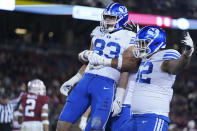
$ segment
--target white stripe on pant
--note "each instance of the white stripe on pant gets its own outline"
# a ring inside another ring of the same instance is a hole
[[[164,123],[164,120],[157,118],[156,117],[155,127],[154,125],[154,130],[152,131],[162,131]]]

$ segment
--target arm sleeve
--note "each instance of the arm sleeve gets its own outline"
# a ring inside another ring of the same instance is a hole
[[[173,49],[169,49],[171,50],[168,50],[165,52],[163,56],[163,60],[177,59],[179,59],[181,56],[181,54],[177,51]]]

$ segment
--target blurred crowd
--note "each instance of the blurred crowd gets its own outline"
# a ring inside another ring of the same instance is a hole
[[[10,99],[17,97],[19,90],[21,86],[25,86],[29,80],[36,78],[42,79],[45,83],[47,87],[47,94],[50,99],[50,113],[49,117],[50,121],[50,129],[55,131],[56,124],[61,110],[65,102],[65,97],[59,93],[59,89],[60,85],[65,81],[75,74],[81,65],[76,58],[63,54],[47,53],[43,50],[38,48],[30,51],[28,50],[13,49],[9,50],[1,49],[0,52],[0,92],[9,94]],[[197,121],[197,70],[195,70],[196,64],[192,63],[189,67],[182,72],[177,77],[176,83],[174,85],[174,96],[172,100],[170,116],[171,120],[171,124],[169,129],[172,129],[172,131],[180,131],[187,128],[188,122],[193,122],[193,126]]]
[[[10,99],[16,98],[19,94],[19,90],[22,86],[26,86],[28,81],[37,78],[43,80],[46,85],[47,89],[47,95],[49,96],[50,100],[49,108],[50,110],[50,116],[49,114],[50,124],[51,130],[55,130],[57,120],[65,102],[65,97],[61,95],[60,96],[59,88],[61,84],[75,73],[76,73],[77,69],[79,68],[80,64],[70,56],[62,55],[49,54],[45,54],[41,51],[35,50],[35,52],[22,51],[18,50],[1,50],[0,53],[0,94],[5,93],[9,95]]]
[[[52,2],[56,3],[74,5],[83,5],[87,6],[104,8],[105,7],[110,3],[113,2],[118,2],[122,3],[127,6],[129,11],[132,11],[138,13],[143,13],[147,14],[149,13],[151,14],[166,15],[174,17],[182,17],[193,18],[197,18],[197,1],[195,0],[123,0],[125,1],[119,0],[71,0],[47,0],[48,2]],[[38,0],[41,1],[45,1],[46,3],[46,0]]]

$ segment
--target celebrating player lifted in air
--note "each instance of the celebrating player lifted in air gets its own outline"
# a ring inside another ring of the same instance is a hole
[[[21,98],[21,102],[19,108],[19,123],[22,123],[21,130],[22,131],[49,131],[48,124],[49,126],[48,115],[48,105],[49,101],[47,96],[46,95],[46,88],[44,84],[41,80],[37,79],[35,79],[28,82],[28,93],[24,93]]]
[[[131,106],[133,114],[133,118],[122,125],[121,131],[167,131],[169,122],[169,112],[170,102],[172,98],[173,93],[173,89],[172,87],[174,83],[176,75],[188,65],[190,61],[194,48],[193,42],[189,34],[189,32],[185,32],[182,42],[185,46],[185,49],[182,55],[177,51],[173,49],[168,49],[164,50],[166,43],[166,38],[164,30],[159,27],[153,26],[146,26],[140,30],[137,34],[135,42],[136,47],[134,48],[133,53],[136,58],[141,58],[141,63],[137,73],[136,80],[133,92],[126,92],[131,94]],[[116,61],[112,59],[111,62],[106,62],[105,58],[101,57],[95,53],[88,56],[89,62],[94,65],[99,65],[111,66],[116,67],[117,63],[117,59]],[[128,59],[124,59],[122,64],[132,65],[132,60],[130,64]]]
[[[68,90],[77,82],[79,83],[75,87],[71,92],[67,99],[65,106],[60,115],[56,131],[66,131],[69,129],[70,125],[76,122],[91,104],[91,115],[87,125],[85,131],[91,131],[95,130],[100,131],[104,129],[112,109],[113,114],[111,115],[115,115],[118,113],[114,107],[119,107],[124,95],[125,90],[121,87],[117,88],[115,97],[117,98],[113,103],[114,97],[115,87],[119,80],[120,75],[120,71],[111,67],[105,67],[94,69],[94,65],[88,64],[85,71],[85,73],[82,78],[81,70],[72,78],[68,81],[64,83],[60,90],[63,94],[67,95]],[[88,54],[95,52],[104,57],[109,61],[114,58],[122,58],[123,53],[127,48],[131,46],[130,41],[135,37],[135,33],[126,29],[125,30],[128,18],[128,12],[125,6],[121,4],[117,3],[112,3],[106,7],[102,14],[102,18],[101,25],[95,28],[91,33],[92,39],[90,50],[94,51],[84,51],[78,55],[82,62],[88,62]],[[83,70],[85,67],[84,65],[81,69]]]

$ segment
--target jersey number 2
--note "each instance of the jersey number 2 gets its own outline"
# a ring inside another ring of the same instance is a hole
[[[144,63],[146,62],[141,62],[140,67],[144,68],[148,68],[145,70],[140,70],[140,68],[138,69],[136,82],[150,84],[151,80],[151,78],[145,78],[147,79],[143,78],[143,75],[152,73],[153,67],[153,66],[152,62],[148,62]]]
[[[33,99],[27,99],[26,104],[29,104],[27,105],[26,105],[25,112],[25,116],[32,117],[34,117],[35,114],[34,111],[36,105],[36,101]]]

